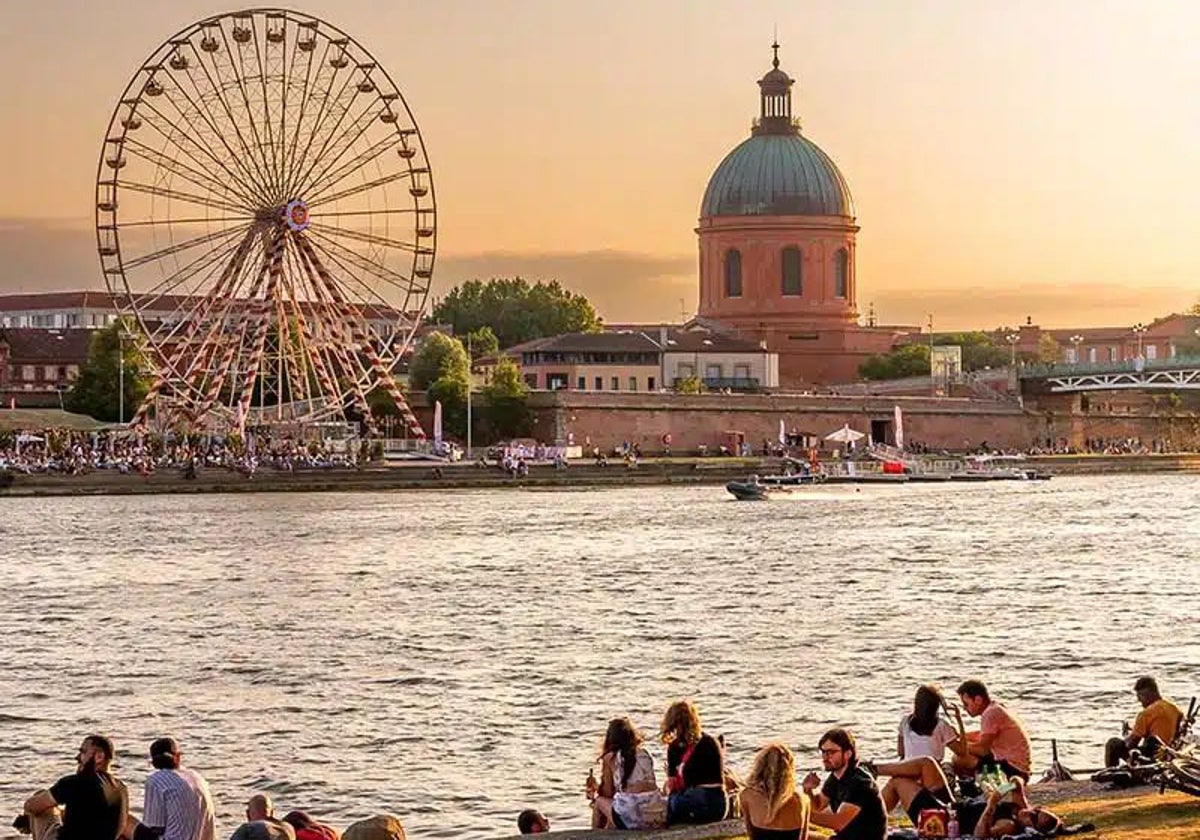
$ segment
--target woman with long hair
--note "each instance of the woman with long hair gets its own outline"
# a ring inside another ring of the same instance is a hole
[[[660,739],[667,748],[668,776],[666,791],[668,795],[667,814],[669,825],[680,823],[708,823],[723,820],[728,809],[724,785],[725,779],[723,753],[716,739],[704,733],[696,707],[690,701],[680,700],[668,707],[660,726]]]
[[[945,751],[948,746],[952,749],[959,736],[957,731],[945,718],[942,713],[946,706],[943,695],[935,685],[926,684],[918,687],[914,697],[912,712],[902,718],[899,726],[897,748],[899,757],[904,761],[926,756],[933,758],[939,764],[945,760]]]
[[[810,809],[810,799],[797,793],[795,782],[795,763],[793,753],[783,744],[771,743],[761,749],[755,757],[752,769],[740,794],[741,810],[749,840],[807,840]]]
[[[593,803],[593,828],[643,829],[662,828],[666,823],[666,806],[656,781],[652,757],[642,745],[644,739],[627,716],[611,720],[608,725],[598,760],[601,765],[601,778]]]

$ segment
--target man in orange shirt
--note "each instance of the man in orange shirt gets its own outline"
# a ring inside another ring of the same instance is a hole
[[[1134,688],[1137,697],[1143,708],[1136,718],[1132,728],[1125,738],[1112,738],[1107,742],[1105,750],[1105,767],[1117,767],[1121,760],[1129,760],[1131,750],[1138,749],[1143,756],[1151,759],[1161,745],[1169,745],[1174,741],[1183,713],[1175,704],[1163,698],[1153,677],[1143,676],[1136,681]]]
[[[1029,737],[1022,724],[1003,705],[992,699],[986,686],[980,680],[968,679],[956,689],[963,707],[971,717],[980,717],[981,725],[979,732],[965,733],[965,750],[954,757],[954,766],[957,773],[964,776],[974,775],[980,767],[997,767],[1008,777],[1019,777],[1025,781],[1029,781],[1031,770],[1031,747]]]

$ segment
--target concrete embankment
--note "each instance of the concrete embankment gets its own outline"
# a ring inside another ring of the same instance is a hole
[[[717,485],[744,478],[751,473],[768,474],[778,469],[778,459],[709,457],[705,458],[647,459],[632,469],[617,461],[605,467],[577,463],[562,471],[547,465],[533,466],[527,476],[514,478],[497,469],[464,464],[412,463],[359,469],[278,471],[262,469],[252,477],[220,469],[203,469],[195,479],[185,479],[179,469],[162,470],[150,476],[122,475],[106,470],[75,476],[13,474],[7,487],[7,476],[0,475],[0,496],[107,495],[174,493],[376,491],[428,489],[553,488],[592,488],[638,486]],[[1025,465],[1057,475],[1200,472],[1200,454],[1181,455],[1043,456],[1028,459]]]

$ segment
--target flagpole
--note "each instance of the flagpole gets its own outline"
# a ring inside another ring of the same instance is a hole
[[[466,454],[466,458],[470,461],[472,446],[472,399],[471,395],[473,380],[473,371],[472,348],[471,333],[468,331],[467,340],[468,366],[468,373],[466,409],[466,421],[467,425],[466,434],[467,449]]]

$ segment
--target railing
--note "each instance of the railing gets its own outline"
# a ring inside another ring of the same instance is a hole
[[[1055,377],[1096,374],[1129,373],[1200,368],[1200,356],[1178,356],[1173,358],[1155,359],[1132,359],[1104,362],[1076,363],[1041,363],[1022,366],[1018,372],[1021,379],[1041,379]]]
[[[705,389],[712,390],[755,391],[761,388],[759,378],[731,377],[707,377],[700,380]],[[678,377],[673,380],[673,387],[677,389],[685,382],[695,378],[693,377]]]

